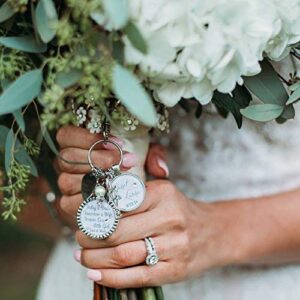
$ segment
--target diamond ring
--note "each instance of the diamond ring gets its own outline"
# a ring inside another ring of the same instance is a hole
[[[147,254],[147,256],[145,261],[148,266],[152,266],[156,265],[159,261],[159,258],[156,252],[156,251],[153,239],[150,237],[148,237],[144,239],[146,244]]]

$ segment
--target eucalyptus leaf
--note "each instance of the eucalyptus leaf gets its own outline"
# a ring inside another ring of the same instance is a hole
[[[287,105],[294,103],[300,100],[300,84],[297,89],[292,93],[287,102]]]
[[[15,14],[14,10],[11,7],[8,2],[9,1],[7,1],[3,3],[0,8],[0,23],[1,23],[7,20]]]
[[[56,23],[57,25],[58,18],[55,6],[52,0],[40,0],[37,5],[36,9],[35,14],[37,29],[42,41],[46,43],[50,42],[55,36],[56,32]]]
[[[13,112],[14,117],[16,120],[20,128],[24,133],[25,129],[25,123],[23,115],[21,109],[19,109]]]
[[[127,24],[129,16],[128,7],[128,1],[126,0],[103,0],[103,6],[106,13],[109,17],[110,21],[112,21],[113,24],[115,29],[120,29],[122,28]]]
[[[133,22],[128,22],[128,23],[124,29],[124,31],[130,41],[135,48],[141,52],[145,54],[147,54],[148,50],[146,42],[139,30]]]
[[[14,138],[14,133],[12,129],[10,129],[6,137],[5,148],[5,169],[7,173],[10,171],[11,162],[12,156],[12,149]]]
[[[42,133],[45,140],[47,144],[51,150],[55,155],[59,155],[59,152],[48,131],[45,127],[42,127]]]
[[[4,151],[5,142],[4,144],[4,141],[6,141],[7,135],[10,129],[7,127],[3,125],[0,125],[0,141],[3,141],[0,144],[0,148],[2,151],[2,146]]]
[[[293,105],[291,104],[285,107],[283,112],[280,116],[280,118],[287,120],[290,119],[294,119],[295,117],[295,109]]]
[[[252,99],[252,97],[248,90],[243,86],[237,86],[233,92],[232,91],[232,95],[226,94],[221,93],[217,91],[214,94],[212,102],[216,105],[218,110],[223,117],[227,117],[227,113],[225,112],[231,112],[234,117],[238,126],[238,128],[241,128],[242,124],[242,115],[240,111],[243,108],[247,107]]]
[[[293,92],[299,88],[300,88],[300,81],[296,83],[295,83],[289,87],[292,92]]]
[[[81,70],[75,69],[71,69],[71,70],[66,72],[62,72],[58,73],[55,80],[57,84],[63,88],[67,88],[74,85],[74,84],[78,82],[81,77],[83,76],[83,72]]]
[[[280,105],[274,104],[258,104],[256,105],[252,105],[246,108],[241,110],[242,115],[252,120],[263,122],[270,121],[277,118],[283,113],[284,107]]]
[[[0,97],[0,115],[3,114],[10,113],[22,107],[27,104],[31,101],[36,97],[37,97],[40,92],[42,83],[42,71],[39,69],[31,71],[26,73],[21,76],[15,81],[4,91]]]
[[[261,64],[262,71],[258,75],[249,77],[244,77],[244,82],[245,86],[265,104],[270,104],[285,105],[288,99],[288,95],[282,83],[272,65],[265,59]]]
[[[122,41],[120,40],[116,40],[118,41],[113,41],[112,46],[112,54],[114,58],[119,64],[123,64],[124,62],[124,45]]]
[[[9,48],[11,48],[22,51],[32,53],[41,53],[46,51],[48,47],[44,44],[38,43],[32,35],[27,35],[29,36],[15,37],[0,37],[0,44],[1,44]]]
[[[155,109],[152,101],[150,97],[140,83],[136,76],[128,70],[120,65],[116,64],[113,70],[112,78],[113,90],[117,97],[128,110],[131,113],[135,116],[146,125],[151,126],[156,126],[157,117]]]

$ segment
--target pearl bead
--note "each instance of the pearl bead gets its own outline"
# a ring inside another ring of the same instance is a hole
[[[106,193],[106,191],[105,187],[104,187],[100,185],[96,185],[95,190],[95,195],[99,197],[104,197]]]

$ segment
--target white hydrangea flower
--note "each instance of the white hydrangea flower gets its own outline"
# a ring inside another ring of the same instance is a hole
[[[154,93],[155,99],[170,107],[176,105],[180,99],[193,97],[203,104],[210,102],[215,90],[225,93],[231,93],[237,84],[243,84],[243,76],[252,76],[257,74],[261,71],[259,62],[267,55],[274,60],[280,59],[290,51],[289,46],[300,41],[300,0],[150,0],[132,0],[128,2],[131,17],[147,41],[148,47],[148,53],[144,55],[134,48],[128,39],[124,37],[125,47],[125,59],[127,63],[138,66],[141,80],[145,80]]]

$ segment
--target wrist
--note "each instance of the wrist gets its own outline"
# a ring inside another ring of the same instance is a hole
[[[199,202],[196,203],[198,210],[198,224],[197,228],[201,228],[202,232],[205,236],[205,245],[203,245],[203,241],[199,241],[201,244],[198,249],[205,247],[207,255],[206,259],[207,263],[206,269],[240,264],[245,252],[242,241],[243,233],[240,225],[241,211],[240,203],[237,201],[230,201],[226,202],[205,203]]]

